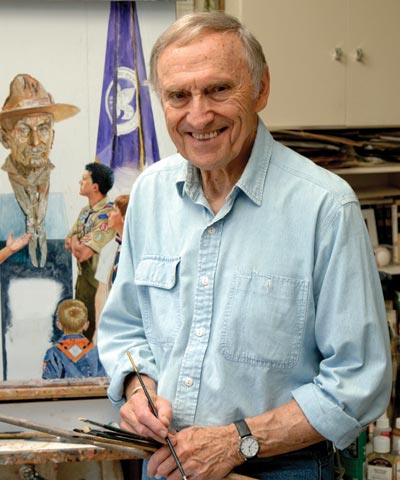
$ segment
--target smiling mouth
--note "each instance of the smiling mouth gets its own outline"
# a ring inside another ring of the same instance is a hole
[[[216,137],[226,129],[224,128],[221,129],[206,133],[193,133],[192,131],[191,136],[194,138],[198,140],[208,140]]]

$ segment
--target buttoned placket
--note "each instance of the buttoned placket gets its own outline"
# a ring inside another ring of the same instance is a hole
[[[195,295],[193,318],[186,350],[183,359],[178,380],[176,400],[174,404],[174,410],[176,415],[185,420],[186,424],[194,424],[197,401],[199,394],[203,363],[209,341],[213,311],[214,283],[221,239],[223,228],[223,219],[216,221],[213,217],[213,223],[207,226],[203,232],[200,240],[198,268]]]

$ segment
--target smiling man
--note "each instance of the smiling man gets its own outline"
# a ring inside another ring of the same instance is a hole
[[[179,152],[144,171],[134,186],[127,214],[118,274],[100,321],[99,346],[102,361],[111,378],[109,397],[121,409],[122,427],[164,442],[167,434],[172,441],[187,477],[192,480],[219,480],[233,470],[261,479],[334,479],[333,444],[342,449],[386,409],[391,392],[391,362],[383,297],[370,243],[356,196],[348,185],[336,176],[273,140],[258,114],[267,104],[269,92],[269,74],[262,48],[253,35],[234,18],[220,13],[189,15],[178,20],[156,41],[151,58],[151,81],[161,100],[168,130]],[[161,447],[144,468],[143,479],[152,477],[178,480],[181,476],[168,446]],[[154,416],[125,352],[130,351],[158,410],[158,419]]]

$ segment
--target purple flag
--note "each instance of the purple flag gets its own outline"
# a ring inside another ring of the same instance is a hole
[[[142,171],[144,167],[159,160],[159,154],[143,53],[135,2],[131,1],[111,1],[110,12],[100,114],[96,154],[96,160],[114,169],[118,167],[128,166]]]

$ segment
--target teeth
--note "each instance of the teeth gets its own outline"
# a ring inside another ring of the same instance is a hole
[[[220,133],[220,129],[209,133],[201,134],[192,133],[192,135],[195,139],[202,140],[210,139],[215,137]]]

